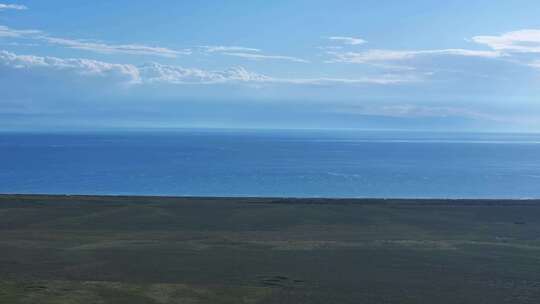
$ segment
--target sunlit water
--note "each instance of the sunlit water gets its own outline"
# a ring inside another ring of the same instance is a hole
[[[121,194],[200,196],[284,196],[307,197],[385,197],[490,198],[540,198],[540,135],[512,134],[471,134],[378,132],[254,131],[190,131],[172,132],[139,132],[86,134],[80,133],[47,135],[39,134],[0,134],[0,193]]]

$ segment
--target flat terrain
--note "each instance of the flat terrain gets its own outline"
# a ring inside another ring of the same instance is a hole
[[[0,303],[86,303],[326,303],[540,303],[540,201],[351,200],[299,199],[267,199],[53,196],[6,196],[0,196]]]

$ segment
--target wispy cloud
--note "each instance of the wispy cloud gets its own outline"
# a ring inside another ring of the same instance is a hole
[[[261,49],[238,46],[200,46],[208,53],[218,53],[222,55],[232,56],[239,57],[251,60],[279,60],[295,62],[303,63],[307,63],[307,60],[291,56],[277,55],[273,55],[261,54]]]
[[[67,77],[73,77],[74,74],[85,77],[94,77],[107,78],[114,82],[134,84],[153,84],[157,83],[172,84],[209,84],[232,83],[265,83],[274,82],[273,78],[248,71],[241,67],[215,71],[154,63],[139,65],[113,63],[81,58],[72,58],[64,59],[56,57],[48,57],[29,55],[20,55],[5,51],[0,51],[0,68],[10,68],[15,70],[39,73],[51,73],[64,72]]]
[[[76,74],[84,76],[102,77],[111,78],[117,81],[127,83],[140,83],[139,71],[134,65],[128,64],[118,64],[88,59],[74,58],[64,59],[56,57],[45,57],[30,55],[19,55],[5,51],[0,51],[0,67],[5,67],[19,70],[38,71],[66,72],[69,74]]]
[[[202,48],[207,52],[209,53],[222,52],[259,52],[262,50],[255,48],[244,47],[238,46],[199,46]]]
[[[4,4],[0,3],[0,11],[7,10],[24,10],[28,9],[27,7],[23,5],[13,4]]]
[[[225,52],[221,54],[225,55],[239,57],[252,60],[281,60],[302,63],[308,63],[309,61],[300,58],[288,56],[276,55],[267,55],[250,53],[238,52]]]
[[[523,30],[508,32],[501,35],[491,36],[476,36],[472,38],[474,42],[485,45],[497,51],[512,53],[540,53],[540,30],[536,29],[525,29]]]
[[[241,67],[233,68],[220,71],[212,71],[194,68],[186,68],[178,66],[166,65],[155,63],[151,63],[138,67],[145,83],[187,84],[211,84],[234,83],[260,83],[269,81],[271,78],[256,73],[250,72]]]
[[[29,47],[37,46],[40,44],[34,43],[25,43],[17,42],[11,41],[13,42],[0,42],[0,45],[10,46],[14,46]]]
[[[529,63],[528,65],[534,68],[536,68],[540,69],[540,60],[534,60],[534,61]]]
[[[216,70],[212,71],[200,69],[150,63],[139,67],[141,77],[145,83],[187,84],[212,84],[235,83],[272,84],[318,85],[349,84],[377,84],[382,85],[395,84],[407,82],[418,81],[418,79],[409,76],[387,75],[376,77],[350,78],[285,78],[273,77],[257,73],[251,72],[242,67],[237,67],[224,70]]]
[[[406,118],[427,118],[432,117],[436,118],[455,117],[459,117],[482,120],[504,122],[508,120],[505,117],[491,114],[476,110],[470,109],[463,107],[441,106],[431,106],[407,104],[397,104],[392,105],[374,105],[354,107],[338,108],[335,112],[360,115],[373,116],[401,117]]]
[[[257,73],[251,72],[242,67],[237,67],[229,69],[213,71],[160,64],[156,63],[152,63],[141,66],[139,69],[143,82],[150,83],[183,84],[214,84],[233,83],[272,84],[311,85],[336,85],[340,84],[344,85],[365,84],[388,85],[419,81],[417,77],[413,76],[393,75],[384,75],[371,77],[349,78],[334,78],[330,77],[314,78],[287,78],[273,77]]]
[[[290,78],[274,77],[249,71],[242,67],[237,67],[221,70],[209,70],[154,63],[149,63],[141,65],[120,64],[80,58],[72,58],[64,59],[56,57],[46,57],[30,55],[19,55],[5,51],[0,51],[0,67],[31,72],[65,72],[68,77],[75,75],[106,78],[119,83],[136,84],[154,84],[158,83],[176,85],[197,84],[201,85],[216,84],[254,84],[258,85],[271,84],[312,85],[352,85],[359,84],[388,85],[419,81],[416,76],[398,75],[386,75],[352,78],[344,78],[322,77]]]
[[[273,78],[271,82],[280,83],[312,85],[323,85],[321,86],[330,85],[359,85],[363,84],[380,85],[390,85],[408,83],[421,81],[421,79],[415,75],[396,75],[388,74],[386,75],[372,76],[353,78],[335,78],[331,77],[311,78]]]
[[[120,54],[143,55],[147,55],[163,57],[174,58],[180,55],[188,55],[192,53],[190,49],[184,49],[178,50],[156,46],[151,46],[140,44],[114,44],[84,40],[55,37],[43,32],[39,30],[20,30],[11,28],[6,26],[0,25],[0,37],[15,38],[24,38],[39,41],[43,41],[52,45],[56,45],[68,48],[106,54]]]
[[[430,55],[435,56],[457,56],[472,57],[495,58],[503,56],[502,54],[496,51],[484,51],[461,49],[442,49],[438,50],[423,50],[407,51],[385,50],[370,50],[363,52],[326,52],[330,55],[334,57],[326,62],[357,63],[357,64],[368,63],[377,63],[384,62],[401,61],[414,58],[421,56],[426,56]]]
[[[138,44],[108,44],[100,42],[95,42],[80,40],[60,38],[48,36],[42,36],[41,39],[51,44],[63,46],[69,48],[90,51],[99,53],[112,54],[116,53],[121,54],[144,55],[149,55],[173,58],[179,55],[186,55],[191,54],[191,50],[175,50],[167,48],[154,46],[150,46]]]
[[[339,50],[343,49],[343,46],[320,46],[316,47],[317,49],[324,50],[332,51]]]
[[[363,39],[354,37],[338,36],[332,36],[327,39],[339,42],[340,42],[347,45],[358,45],[367,43],[367,41]]]
[[[18,30],[10,28],[6,26],[0,25],[0,37],[19,38],[26,37],[34,35],[40,34],[43,32],[36,30]]]

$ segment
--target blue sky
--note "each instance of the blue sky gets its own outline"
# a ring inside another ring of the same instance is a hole
[[[482,131],[540,131],[540,4],[532,0],[500,1],[294,1],[158,1],[28,1],[4,2],[0,0],[0,130],[211,127],[244,128],[333,128]]]

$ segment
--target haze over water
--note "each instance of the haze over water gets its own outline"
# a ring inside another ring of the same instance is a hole
[[[0,134],[0,193],[82,194],[176,195],[181,196],[260,196],[315,197],[394,197],[473,198],[540,198],[540,134],[465,134],[406,132],[312,131],[253,131],[185,130],[170,132],[78,133],[46,135],[15,133]]]

